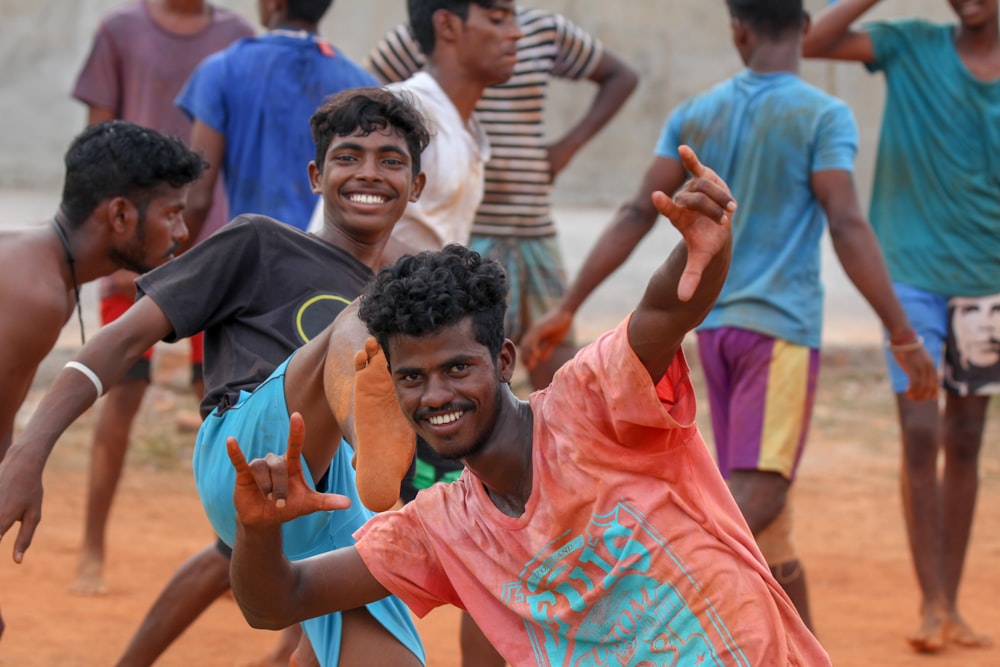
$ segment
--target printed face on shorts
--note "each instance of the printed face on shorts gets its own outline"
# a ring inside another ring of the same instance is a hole
[[[952,314],[952,325],[961,365],[964,369],[972,366],[986,368],[1000,363],[1000,294],[987,297],[972,298],[956,297],[951,300]]]

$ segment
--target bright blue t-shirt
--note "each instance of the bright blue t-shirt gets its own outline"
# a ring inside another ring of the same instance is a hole
[[[887,89],[874,180],[870,215],[893,279],[932,292],[948,296],[980,296],[1000,292],[1000,80],[986,83],[973,77],[958,55],[953,40],[954,26],[909,19],[865,24],[877,58],[868,69],[884,72]]]
[[[790,73],[759,74],[746,70],[678,106],[667,121],[656,148],[657,156],[679,160],[678,145],[689,144],[703,163],[717,172],[729,185],[739,206],[733,217],[733,256],[729,273],[718,300],[700,328],[709,329],[727,326],[747,329],[809,347],[819,347],[821,340],[824,290],[820,279],[820,243],[827,220],[810,183],[814,172],[829,170],[852,171],[857,148],[857,128],[849,106]]]
[[[263,214],[301,229],[306,228],[318,198],[312,191],[306,165],[315,158],[315,145],[311,136],[310,117],[327,97],[347,88],[379,85],[374,77],[344,55],[310,33],[274,33],[242,40],[204,60],[191,76],[177,99],[178,106],[189,115],[225,136],[226,148],[222,171],[231,217],[246,213]]]

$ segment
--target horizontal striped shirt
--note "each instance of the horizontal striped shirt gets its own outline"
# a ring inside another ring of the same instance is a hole
[[[476,113],[490,140],[492,157],[486,165],[484,197],[477,211],[472,231],[473,235],[532,237],[550,236],[556,233],[551,213],[551,173],[544,135],[544,106],[551,77],[578,79],[589,77],[600,60],[603,48],[600,42],[561,15],[542,10],[518,8],[517,19],[524,36],[518,43],[518,60],[514,73],[507,82],[487,88],[476,107]],[[392,31],[374,48],[364,65],[384,82],[400,81],[419,71],[425,60],[408,26],[402,24]]]

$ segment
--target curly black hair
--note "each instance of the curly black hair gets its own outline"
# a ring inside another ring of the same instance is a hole
[[[180,188],[195,181],[206,167],[204,158],[187,147],[180,139],[122,120],[108,120],[88,127],[73,140],[64,157],[65,174],[60,207],[71,227],[75,228],[82,224],[102,201],[116,197],[128,198],[140,211],[144,211],[150,200],[165,186]]]
[[[402,257],[393,266],[382,269],[361,297],[359,316],[389,358],[388,341],[394,334],[417,337],[435,333],[443,328],[456,324],[466,317],[472,317],[474,339],[488,349],[495,360],[498,356],[504,341],[504,316],[506,308],[507,284],[505,271],[499,263],[486,259],[467,247],[452,243],[440,251],[428,251]]]

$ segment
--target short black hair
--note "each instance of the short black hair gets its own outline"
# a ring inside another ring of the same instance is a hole
[[[89,217],[101,202],[116,197],[123,197],[132,201],[141,211],[163,186],[179,188],[196,181],[207,165],[202,156],[188,148],[179,138],[165,135],[154,130],[122,120],[109,120],[89,126],[73,140],[64,157],[65,172],[60,209],[71,227],[78,227]]]
[[[316,165],[322,173],[328,147],[335,136],[349,136],[360,130],[364,135],[393,128],[402,133],[410,153],[414,178],[420,173],[422,153],[431,139],[424,116],[415,107],[409,94],[403,91],[393,92],[382,88],[368,87],[347,89],[330,97],[312,116],[310,122],[313,141],[316,145]]]
[[[287,0],[285,14],[285,18],[290,21],[295,20],[310,23],[319,23],[322,18],[332,4],[333,0]]]
[[[423,54],[428,55],[432,54],[436,45],[433,17],[438,10],[444,10],[459,16],[463,22],[467,20],[470,4],[476,4],[489,10],[496,4],[496,0],[407,0],[409,23],[412,32]]]
[[[802,0],[726,0],[731,16],[740,20],[748,25],[752,30],[769,39],[779,39],[792,30],[801,30],[805,17],[805,12]]]
[[[471,316],[474,339],[488,349],[493,359],[497,359],[504,342],[504,317],[506,309],[507,283],[505,271],[497,261],[482,258],[477,252],[457,244],[450,244],[440,251],[428,251],[402,257],[392,266],[382,269],[361,296],[359,317],[379,343],[391,364],[388,342],[394,334],[418,337],[434,333]]]

